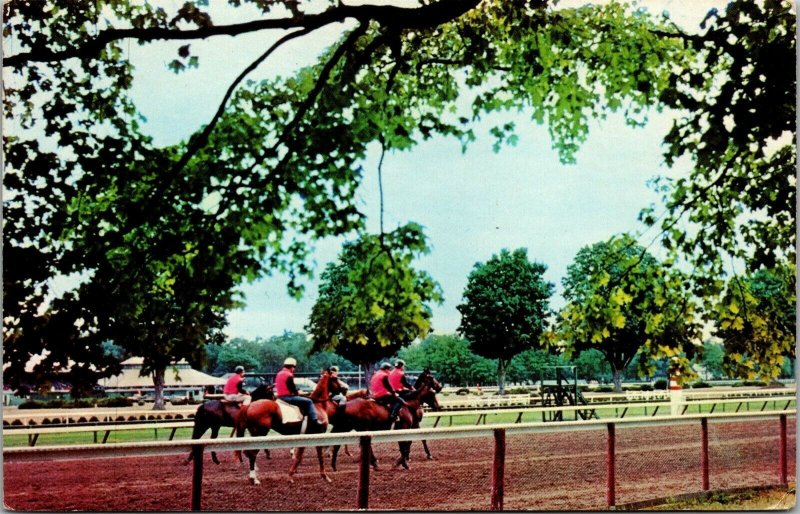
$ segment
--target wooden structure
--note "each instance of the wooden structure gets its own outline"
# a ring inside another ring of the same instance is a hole
[[[540,388],[543,407],[558,407],[586,405],[586,401],[578,387],[577,380],[577,366],[553,366],[543,368],[540,377]],[[596,410],[592,408],[574,410],[576,420],[598,418]],[[542,410],[542,421],[563,421],[563,411],[559,410],[547,411]]]

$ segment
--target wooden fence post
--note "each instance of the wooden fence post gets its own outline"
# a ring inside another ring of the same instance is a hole
[[[608,507],[614,507],[616,502],[615,497],[615,424],[613,423],[607,423],[607,453],[606,457],[607,469],[607,503]]]
[[[193,463],[192,485],[191,502],[191,511],[201,511],[202,486],[203,470],[204,446],[202,445],[192,445]]]
[[[504,473],[506,441],[505,436],[506,434],[505,429],[494,429],[494,451],[492,473],[491,500],[490,511],[503,511],[504,489]]]
[[[359,476],[357,490],[357,509],[368,510],[369,496],[369,479],[371,459],[371,436],[362,436],[359,440],[360,451],[359,472]]]
[[[780,484],[785,486],[788,485],[787,474],[787,416],[784,414],[780,414],[780,426],[779,461],[779,468]]]
[[[702,490],[707,492],[710,488],[709,473],[709,459],[708,436],[708,418],[701,418],[701,463],[702,485]]]

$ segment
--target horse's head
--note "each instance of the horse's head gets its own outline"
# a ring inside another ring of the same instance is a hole
[[[262,399],[271,400],[275,400],[274,389],[272,385],[262,384],[251,392],[251,401],[261,400]]]
[[[436,380],[428,369],[426,369],[420,374],[414,386],[420,391],[420,402],[428,405],[434,410],[439,410],[440,406],[436,397],[436,393],[441,391],[442,385]]]
[[[327,371],[323,371],[315,388],[309,396],[312,401],[323,401],[328,399],[328,393],[329,395],[328,387],[330,379],[330,375]]]

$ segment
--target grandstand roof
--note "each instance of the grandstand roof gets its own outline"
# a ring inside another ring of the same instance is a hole
[[[165,375],[165,387],[200,387],[210,385],[225,385],[225,379],[212,376],[191,368],[184,359],[167,368]],[[128,388],[153,388],[152,373],[141,377],[140,373],[143,357],[133,357],[122,362],[122,374],[99,380],[98,384],[107,389]]]

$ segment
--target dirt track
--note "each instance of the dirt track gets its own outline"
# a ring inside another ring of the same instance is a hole
[[[183,464],[184,456],[174,455],[162,457],[4,464],[4,504],[7,509],[30,511],[177,511],[190,509],[191,467]],[[507,437],[505,504],[506,510],[557,510],[604,509],[606,504],[606,434],[603,429],[583,432],[556,433]],[[436,460],[426,461],[420,444],[414,443],[410,472],[389,469],[397,451],[395,444],[376,445],[375,450],[383,469],[370,475],[370,508],[397,510],[487,510],[489,506],[493,442],[491,437],[430,442]],[[309,450],[293,485],[289,483],[285,473],[289,465],[288,450],[275,450],[270,461],[258,457],[260,486],[249,486],[246,467],[234,461],[230,454],[221,454],[222,465],[216,466],[206,456],[203,489],[203,509],[217,511],[276,511],[351,510],[355,507],[357,472],[356,458],[340,454],[339,467],[330,485],[319,478],[315,451]],[[701,490],[700,463],[700,429],[699,425],[617,429],[616,504],[621,504]],[[711,489],[717,489],[774,484],[778,483],[778,421],[709,423]],[[788,447],[789,482],[795,482],[796,422],[790,419]]]

